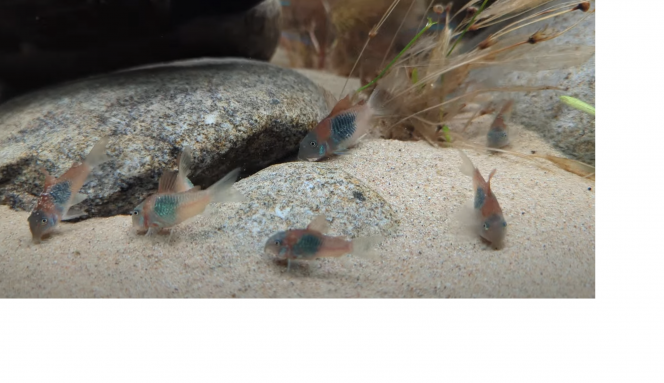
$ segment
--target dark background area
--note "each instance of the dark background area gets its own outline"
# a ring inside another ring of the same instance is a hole
[[[263,12],[252,12],[252,8],[264,0],[104,0],[0,0],[0,102],[9,98],[37,88],[72,79],[138,65],[188,58],[233,56],[269,60],[278,41],[279,25],[273,20],[266,20]],[[265,4],[273,1],[278,7],[278,1],[265,0]]]

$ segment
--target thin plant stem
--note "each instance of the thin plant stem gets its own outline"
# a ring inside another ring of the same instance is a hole
[[[478,15],[485,9],[486,5],[488,2],[488,0],[484,0],[484,1],[482,5],[479,10],[475,13],[466,27],[457,39],[447,54],[447,56],[449,56],[463,37],[473,24]]]
[[[395,41],[403,26],[414,5],[416,0],[412,0],[410,6],[407,11],[399,27],[393,37],[388,49],[387,49],[379,67],[382,67],[387,58],[387,57],[389,53],[392,49],[394,45]]]
[[[411,46],[421,35],[433,26],[437,24],[436,22],[433,22],[431,18],[428,18],[428,21],[425,27],[406,45],[404,49],[400,51],[398,55],[393,59],[391,61],[387,66],[387,67],[382,70],[380,74],[369,83],[362,87],[355,92],[358,93],[362,91],[376,83],[379,79],[383,77],[385,74],[393,65]]]
[[[364,46],[361,51],[350,72],[338,97],[341,98],[349,80],[352,75],[355,68],[358,64],[371,39],[376,35],[383,24],[398,4],[400,0],[394,0],[390,7],[383,15],[381,19],[378,24],[373,27],[370,31],[367,39]]]

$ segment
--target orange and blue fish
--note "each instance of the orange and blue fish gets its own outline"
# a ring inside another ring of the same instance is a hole
[[[491,189],[491,179],[496,174],[496,169],[492,170],[486,182],[479,171],[463,151],[459,150],[462,161],[461,170],[465,175],[472,177],[473,183],[473,188],[475,192],[474,198],[473,209],[470,219],[473,231],[492,244],[495,248],[500,249],[504,246],[507,224],[504,218],[502,210],[495,195]]]
[[[175,188],[174,184],[177,177],[176,173],[166,173],[160,180],[160,192],[150,196],[135,208],[131,214],[134,225],[147,229],[147,235],[155,233],[165,228],[170,228],[204,212],[207,206],[212,203],[220,203],[243,202],[246,198],[232,186],[239,175],[240,169],[236,168],[206,190],[200,190],[197,186],[182,192],[174,192]]]
[[[501,148],[506,146],[510,143],[508,127],[505,122],[509,117],[514,102],[510,99],[502,108],[496,116],[489,129],[487,136],[487,146],[491,148]]]
[[[105,152],[108,138],[103,138],[95,144],[83,162],[74,163],[70,169],[58,178],[50,175],[45,169],[41,169],[46,176],[44,190],[41,194],[37,204],[28,218],[29,225],[34,243],[39,243],[44,235],[51,233],[61,221],[73,219],[86,215],[85,211],[71,207],[87,199],[86,195],[79,193],[79,191],[94,168],[109,160]]]
[[[291,260],[311,260],[324,257],[339,257],[347,255],[366,257],[374,255],[374,249],[384,238],[380,236],[364,237],[350,240],[342,236],[329,236],[324,234],[330,229],[324,215],[317,215],[305,229],[295,229],[279,232],[271,236],[265,244],[264,251],[273,255],[279,260],[287,260],[289,270]]]
[[[300,143],[298,159],[308,161],[317,161],[330,156],[345,154],[347,150],[357,144],[368,133],[373,124],[373,118],[384,113],[383,109],[387,93],[377,88],[373,92],[367,102],[361,101],[357,104],[353,105],[349,95],[337,102],[329,115],[325,118],[311,131],[304,138]]]
[[[192,161],[191,149],[187,146],[180,154],[178,160],[178,171],[167,171],[163,173],[159,181],[158,194],[171,193],[179,193],[191,190],[200,190],[200,187],[194,187],[193,183],[187,177],[190,172]],[[145,225],[143,209],[145,200],[129,213],[132,217],[133,226],[139,228],[146,228]]]

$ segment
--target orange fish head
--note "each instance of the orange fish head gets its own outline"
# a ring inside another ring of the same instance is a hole
[[[56,214],[46,212],[42,210],[33,210],[31,214],[28,218],[28,220],[34,243],[40,243],[43,236],[51,232],[55,227],[57,225],[58,219]]]
[[[504,239],[506,234],[506,230],[507,224],[502,214],[493,214],[487,218],[483,221],[480,234],[485,239],[490,242],[495,249],[500,249],[504,247]]]
[[[289,249],[285,242],[287,234],[287,232],[283,231],[275,234],[270,237],[267,241],[264,248],[264,252],[271,254],[281,259],[285,259]]]
[[[313,130],[308,133],[300,143],[298,155],[298,159],[305,161],[317,161],[325,157],[328,153],[328,147],[327,140],[329,137],[329,120],[325,119]],[[327,138],[324,133],[328,131]]]

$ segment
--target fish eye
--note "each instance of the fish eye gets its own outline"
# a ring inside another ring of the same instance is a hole
[[[311,141],[313,142],[310,142],[310,144],[312,147],[316,147],[316,145],[317,145],[315,141]]]
[[[489,223],[487,223],[485,222],[483,226],[484,228],[484,230],[489,230]]]
[[[42,226],[43,225],[47,224],[48,220],[45,218],[44,217],[41,221]]]
[[[280,240],[276,240],[275,243],[275,245],[280,246],[281,245],[281,241]]]
[[[139,212],[135,210],[130,213],[132,215],[137,215],[138,213]]]

